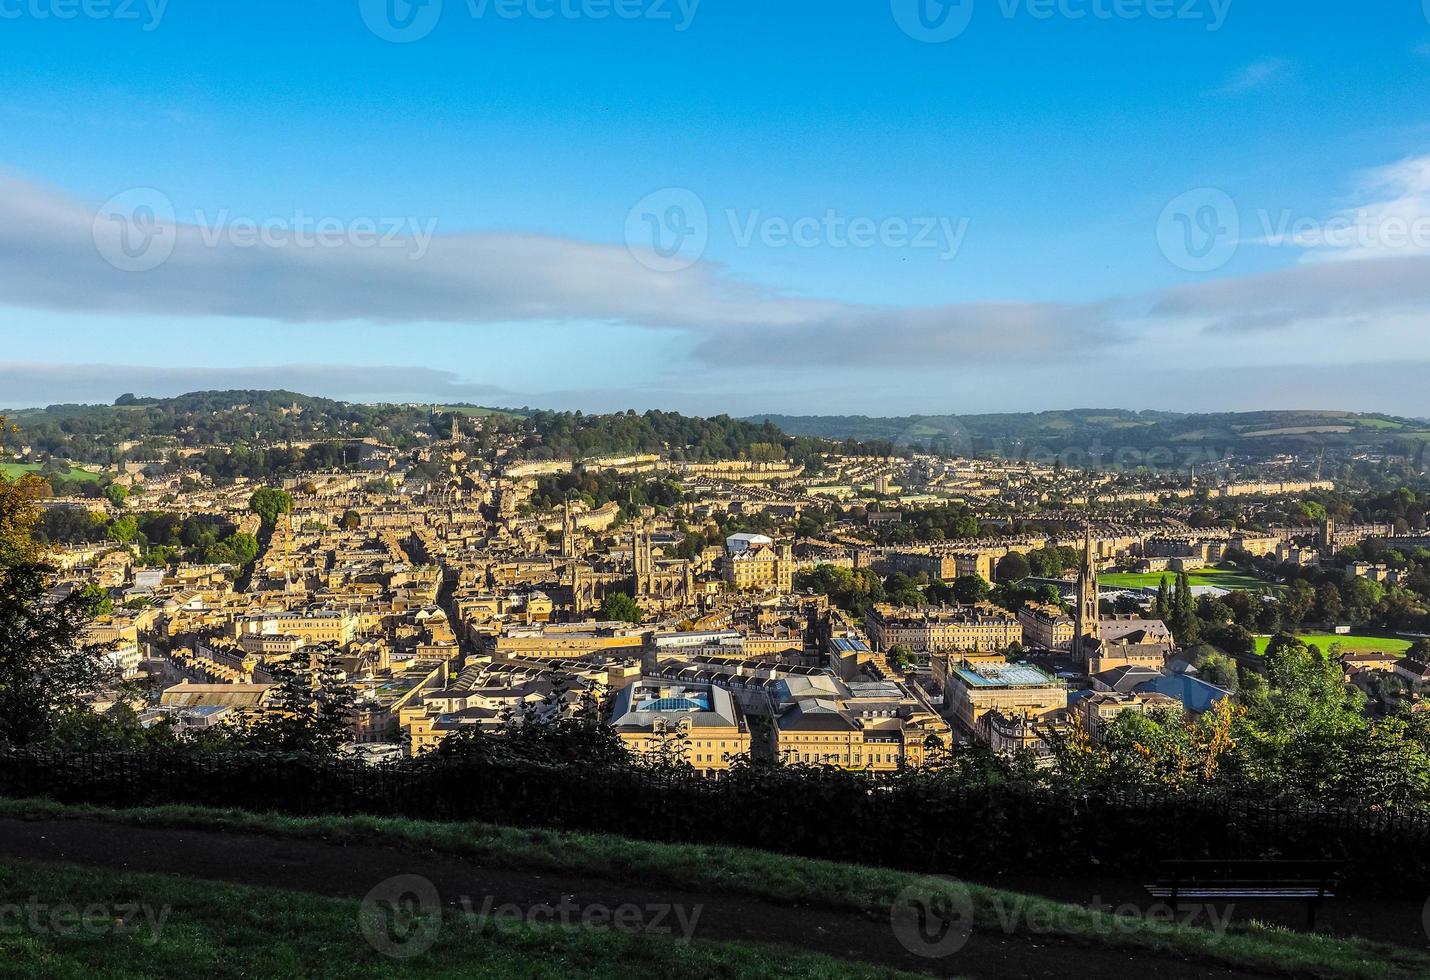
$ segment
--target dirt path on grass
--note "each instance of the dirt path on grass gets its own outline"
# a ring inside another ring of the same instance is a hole
[[[955,976],[993,980],[1042,977],[1142,975],[1161,978],[1248,977],[1255,975],[1151,952],[1117,950],[1052,938],[975,933],[960,950],[940,960],[916,956],[899,940],[887,917],[781,905],[740,896],[692,892],[541,871],[526,872],[486,868],[460,858],[428,851],[362,844],[335,844],[257,835],[130,827],[97,822],[0,820],[0,855],[19,859],[62,862],[109,869],[160,873],[360,899],[389,879],[410,874],[430,881],[442,903],[454,908],[515,907],[637,908],[648,930],[660,935],[680,935],[684,925],[693,922],[695,939],[783,944],[838,957],[935,976]],[[677,907],[685,917],[667,912],[657,924],[652,906]]]

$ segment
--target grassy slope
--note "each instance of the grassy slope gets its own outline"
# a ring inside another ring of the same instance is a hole
[[[115,812],[92,807],[66,807],[47,802],[0,800],[0,817],[97,819],[146,826],[227,830],[331,841],[405,844],[466,857],[492,867],[555,871],[621,880],[641,879],[656,885],[748,895],[777,902],[887,914],[901,892],[910,887],[938,890],[947,886],[915,874],[724,847],[666,845],[595,835],[509,828],[470,823],[440,823],[376,817],[297,818],[242,812],[173,807]],[[1118,920],[1103,912],[970,885],[979,929],[993,932],[1001,928],[1000,910],[1021,906],[1028,920],[1057,923],[1054,934],[1137,950],[1167,950],[1206,961],[1291,975],[1336,978],[1430,976],[1430,955],[1381,944],[1308,935],[1258,927],[1235,928],[1221,939],[1207,931],[1154,921]]]
[[[10,480],[27,473],[38,472],[42,469],[40,464],[0,463],[0,474]],[[91,482],[99,479],[99,474],[89,471],[76,468],[61,474],[65,479]]]
[[[1189,572],[1188,577],[1192,586],[1210,586],[1231,590],[1243,589],[1254,591],[1278,587],[1273,584],[1256,578],[1236,569],[1213,568]],[[1105,587],[1124,588],[1157,587],[1165,575],[1170,587],[1176,582],[1176,572],[1152,572],[1148,573],[1111,573],[1099,575],[1099,584]]]
[[[0,976],[68,979],[129,978],[349,977],[354,978],[521,977],[561,979],[577,976],[625,980],[633,976],[864,978],[900,976],[894,973],[813,955],[740,944],[697,942],[686,944],[620,932],[523,925],[488,926],[477,930],[454,909],[444,913],[431,950],[405,959],[387,958],[375,951],[362,936],[359,902],[291,892],[147,874],[112,872],[61,865],[20,862],[0,867],[0,904],[27,908],[33,903],[91,908],[98,904],[116,912],[136,902],[153,910],[153,920],[137,919],[131,931],[32,928],[12,918],[0,935]]]
[[[448,413],[458,413],[470,417],[479,417],[500,416],[510,418],[520,418],[525,416],[506,410],[482,407],[466,406],[437,406],[438,411]]]

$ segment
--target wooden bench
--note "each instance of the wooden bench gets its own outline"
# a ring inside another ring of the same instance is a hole
[[[1336,896],[1343,862],[1326,860],[1176,860],[1163,862],[1158,866],[1156,879],[1145,887],[1154,898],[1164,899],[1175,908],[1179,903],[1195,900],[1230,900],[1241,899],[1307,901],[1307,928],[1314,931],[1316,913],[1321,903]]]

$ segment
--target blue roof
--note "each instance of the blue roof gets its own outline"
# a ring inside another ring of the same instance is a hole
[[[869,648],[863,641],[853,638],[840,637],[833,640],[833,645],[836,651],[844,653],[848,653],[869,652]]]
[[[975,667],[964,663],[954,668],[954,672],[970,687],[981,688],[1043,686],[1057,683],[1055,679],[1032,665],[1011,663],[1007,664],[981,664]]]
[[[637,710],[644,711],[671,712],[704,711],[710,711],[709,697],[703,695],[690,695],[682,697],[651,699],[638,704]]]
[[[1230,696],[1230,692],[1194,677],[1183,674],[1175,674],[1162,676],[1137,685],[1136,691],[1162,694],[1179,700],[1186,710],[1196,713],[1202,713],[1209,710],[1219,701]]]

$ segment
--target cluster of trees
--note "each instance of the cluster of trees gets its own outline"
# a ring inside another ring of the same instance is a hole
[[[596,508],[614,500],[621,505],[623,513],[633,507],[651,506],[665,508],[677,505],[684,499],[684,493],[678,485],[668,479],[621,476],[609,472],[572,473],[541,476],[530,501],[531,508],[544,512],[561,507],[566,499],[581,500],[588,508]]]
[[[669,452],[674,459],[684,461],[729,460],[750,460],[758,462],[790,462],[821,471],[830,445],[824,440],[787,435],[774,424],[735,419],[725,415],[703,418],[653,410],[640,414],[633,411],[607,415],[587,415],[580,412],[534,411],[523,421],[530,435],[524,447],[533,458],[560,458],[583,459],[603,455]],[[853,454],[876,454],[879,447],[864,447],[853,443]]]
[[[795,591],[807,591],[828,596],[833,604],[861,619],[873,604],[890,601],[888,593],[881,578],[869,568],[856,570],[830,565],[819,565],[815,569],[795,574],[794,585]]]
[[[1051,586],[1028,587],[1012,582],[1000,583],[996,588],[980,576],[966,575],[948,582],[920,573],[913,575],[897,571],[883,578],[871,569],[854,570],[832,565],[821,565],[795,576],[794,589],[828,596],[832,604],[861,619],[873,604],[884,603],[905,606],[958,604],[967,605],[988,600],[1015,611],[1031,600],[1059,606],[1065,605],[1058,590]]]
[[[1336,562],[1315,566],[1281,564],[1270,558],[1256,558],[1243,553],[1231,553],[1231,560],[1254,575],[1286,583],[1284,591],[1275,602],[1269,603],[1258,620],[1259,632],[1269,633],[1284,629],[1290,631],[1307,624],[1369,626],[1412,631],[1430,630],[1430,550],[1415,548],[1405,552],[1389,550],[1377,542],[1368,541],[1359,547],[1343,551]],[[1391,586],[1349,573],[1347,563],[1361,560],[1383,563],[1403,573],[1401,583]]]
[[[883,546],[978,537],[983,532],[978,520],[964,504],[951,504],[927,509],[906,511],[899,522],[874,528],[874,538]]]
[[[88,695],[115,676],[104,647],[84,643],[84,632],[90,620],[98,613],[104,597],[95,590],[76,590],[55,602],[48,594],[52,570],[43,564],[43,546],[33,535],[39,520],[39,479],[28,475],[11,482],[0,476],[0,745],[28,745],[48,739],[61,731],[67,720],[90,714]]]
[[[1144,715],[1126,712],[1095,737],[1082,732],[1055,747],[1056,764],[1046,779],[1090,787],[1151,786],[1182,790],[1217,785],[1264,799],[1292,803],[1343,804],[1430,809],[1430,716],[1401,710],[1379,718],[1367,713],[1365,695],[1343,680],[1343,668],[1336,657],[1282,633],[1267,647],[1264,672],[1243,672],[1239,693],[1200,717],[1188,717],[1181,709]]]
[[[56,507],[45,510],[34,531],[35,540],[46,545],[66,545],[110,541],[139,547],[141,565],[160,567],[180,561],[202,564],[230,564],[241,568],[255,560],[259,552],[259,543],[253,535],[238,532],[231,523],[210,515],[182,517],[169,513],[143,511],[121,514],[113,518],[80,508]]]

